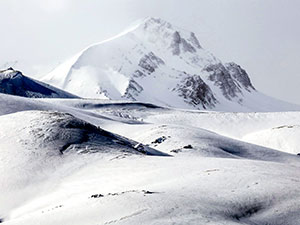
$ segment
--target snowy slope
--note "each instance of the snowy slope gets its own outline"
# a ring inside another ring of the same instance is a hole
[[[25,76],[19,71],[14,70],[13,67],[5,70],[0,70],[0,93],[15,95],[26,97],[37,98],[79,98],[74,95],[58,89],[51,86],[47,84],[37,81]]]
[[[158,105],[192,109],[204,109],[222,111],[279,111],[300,109],[300,107],[268,97],[255,90],[246,71],[234,63],[223,63],[212,54],[203,48],[193,32],[186,31],[160,19],[154,18],[147,18],[114,38],[93,45],[80,52],[47,75],[43,80],[53,85],[82,97],[119,100],[126,99],[137,101],[154,103]]]
[[[2,214],[20,202],[25,201],[26,197],[14,198],[12,194],[16,195],[20,192],[23,194],[27,191],[28,185],[36,183],[38,184],[44,180],[49,178],[51,172],[55,172],[58,168],[63,167],[65,163],[74,160],[83,163],[81,158],[85,159],[88,155],[93,154],[100,158],[107,157],[111,159],[117,157],[125,157],[133,154],[140,155],[150,155],[165,156],[167,155],[146,146],[142,149],[135,147],[138,143],[106,131],[100,128],[86,122],[78,119],[69,114],[65,113],[46,111],[24,111],[16,113],[0,116],[0,122],[1,126],[0,133],[0,162],[1,181],[0,212]],[[23,193],[22,189],[26,189]]]
[[[116,224],[219,224],[226,225],[249,224],[295,225],[299,224],[299,193],[298,188],[299,176],[298,167],[293,167],[284,164],[242,160],[223,159],[192,157],[155,158],[151,157],[131,157],[123,159],[110,161],[97,160],[76,171],[60,180],[51,190],[44,191],[42,195],[24,204],[13,212],[10,220],[4,222],[9,225],[16,224],[40,224],[47,225],[53,224],[76,225]]]
[[[300,155],[299,141],[300,133],[300,127],[299,123],[296,125],[283,125],[278,127],[274,127],[269,129],[262,130],[248,134],[243,137],[243,140],[249,142],[249,143],[253,143],[271,148],[276,149],[281,151],[285,151],[292,154],[298,154]]]
[[[172,109],[139,102],[81,99],[36,99],[0,94],[0,220],[9,225],[20,224],[46,224],[83,225],[112,224],[223,224],[227,225],[246,224],[298,225],[300,220],[299,214],[300,206],[299,180],[300,156],[270,149],[241,141],[246,135],[284,125],[299,124],[300,112],[264,113],[228,113]],[[150,155],[145,153],[136,143],[141,143]],[[296,144],[300,140],[295,136],[291,136]],[[166,157],[160,152],[169,153],[173,157]]]

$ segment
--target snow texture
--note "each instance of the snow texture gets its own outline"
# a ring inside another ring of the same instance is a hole
[[[250,224],[299,225],[300,195],[298,190],[300,157],[285,148],[279,151],[241,141],[246,137],[269,129],[296,132],[289,138],[299,145],[296,124],[300,124],[298,112],[264,113],[228,113],[165,108],[145,103],[122,101],[78,99],[36,99],[0,94],[0,108],[0,172],[1,176],[0,197],[0,216],[5,224],[64,224],[69,225],[98,224]],[[279,139],[283,145],[286,140]]]

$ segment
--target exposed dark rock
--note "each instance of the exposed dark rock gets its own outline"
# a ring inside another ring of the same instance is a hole
[[[159,144],[163,142],[167,139],[165,136],[163,136],[156,139],[156,140],[151,143],[153,144]]]
[[[138,84],[135,80],[131,79],[127,88],[124,95],[121,97],[125,98],[135,101],[136,101],[136,97],[143,91],[143,87]]]
[[[159,65],[164,64],[164,61],[158,57],[152,52],[150,52],[150,53],[141,58],[138,65],[142,68],[149,72],[149,73],[153,73],[158,67]]]
[[[89,197],[92,198],[99,198],[111,196],[118,196],[130,193],[134,193],[147,195],[154,194],[159,194],[159,192],[155,192],[146,190],[138,191],[140,190],[128,190],[130,191],[126,191],[115,193],[108,193],[107,195],[99,194],[94,194]]]
[[[230,100],[235,97],[242,93],[238,86],[236,81],[232,78],[228,70],[220,63],[219,64],[215,64],[206,66],[204,69],[206,71],[210,74],[209,76],[209,80],[213,82],[214,82],[214,84],[220,88],[223,94],[226,98]]]
[[[179,96],[182,96],[185,100],[188,103],[195,106],[201,106],[205,109],[208,108],[212,108],[217,102],[217,101],[212,92],[209,86],[202,80],[200,76],[196,75],[192,75],[194,76],[186,76],[183,80],[175,89],[179,92]]]
[[[253,86],[249,77],[246,71],[240,67],[240,66],[235,63],[232,62],[230,63],[225,64],[226,69],[227,69],[232,77],[244,88],[248,91],[255,90],[254,86]]]
[[[196,50],[188,41],[181,37],[179,32],[177,31],[175,32],[174,32],[170,48],[172,49],[173,56],[174,55],[180,55],[181,51],[181,45],[184,52],[192,52],[192,53],[196,52]],[[197,41],[195,44],[197,45]],[[200,45],[198,41],[199,47]],[[194,41],[196,41],[195,39]]]
[[[141,191],[145,194],[156,194],[160,192],[146,191],[148,190],[143,190]]]
[[[183,147],[185,149],[192,149],[193,148],[192,145],[191,146],[190,144]]]
[[[281,129],[286,128],[290,129],[295,127],[296,126],[288,125],[285,125],[281,126],[273,128],[271,129]]]
[[[173,149],[175,150],[171,150],[170,152],[174,153],[178,153],[183,151],[180,149]]]
[[[181,39],[183,50],[185,52],[189,52],[193,53],[196,52],[196,49],[189,43],[184,39]]]
[[[91,198],[97,198],[104,197],[104,195],[100,194],[94,194],[89,197]]]
[[[173,37],[172,42],[170,47],[171,47],[173,55],[179,55],[180,53],[180,49],[181,37],[178,31],[176,31],[173,35]]]
[[[145,77],[146,76],[142,71],[138,70],[137,70],[133,73],[133,77],[137,77],[135,78],[141,77]]]
[[[139,143],[138,144],[134,146],[134,150],[135,149],[139,152],[144,153],[142,154],[147,154],[147,152],[143,144]]]
[[[190,35],[190,39],[189,39],[194,46],[200,49],[201,48],[202,48],[199,42],[199,41],[196,36],[195,33],[191,32]]]

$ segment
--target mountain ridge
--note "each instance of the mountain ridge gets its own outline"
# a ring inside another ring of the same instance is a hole
[[[7,94],[15,95],[23,97],[40,98],[78,98],[77,96],[51,86],[47,84],[33,79],[23,75],[20,71],[15,70],[11,67],[5,70],[0,70],[0,93]]]

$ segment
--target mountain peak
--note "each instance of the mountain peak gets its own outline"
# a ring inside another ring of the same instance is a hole
[[[144,44],[149,44],[154,45],[160,49],[178,56],[185,52],[191,53],[195,53],[198,49],[202,49],[201,45],[194,32],[190,32],[175,26],[168,22],[160,18],[152,17],[147,17],[139,23],[139,25],[129,33],[140,39]]]
[[[160,18],[152,17],[147,17],[120,35],[103,42],[93,45],[81,52],[46,76],[43,80],[56,86],[82,97],[121,100],[127,99],[137,101],[148,102],[159,105],[182,108],[223,110],[229,108],[233,108],[243,111],[254,106],[253,99],[259,95],[254,88],[246,71],[234,63],[224,63],[202,47],[194,32],[179,28]]]
[[[146,28],[150,26],[164,26],[168,28],[172,28],[172,24],[160,18],[156,17],[147,17],[143,20],[142,24],[144,25],[144,28]]]

